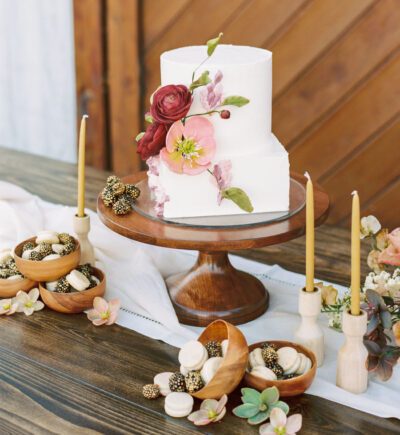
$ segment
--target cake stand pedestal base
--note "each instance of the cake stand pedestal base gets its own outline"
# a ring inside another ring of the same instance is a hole
[[[269,303],[269,295],[262,283],[252,275],[236,269],[231,265],[226,251],[200,251],[197,262],[190,271],[167,277],[166,282],[171,300],[180,322],[190,325],[199,326],[205,326],[214,320],[219,319],[226,320],[233,324],[242,324],[257,318],[266,311]]]

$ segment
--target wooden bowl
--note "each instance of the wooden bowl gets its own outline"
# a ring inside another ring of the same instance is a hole
[[[217,340],[221,342],[226,339],[229,339],[228,347],[224,358],[218,370],[208,384],[200,390],[191,395],[197,398],[202,399],[212,398],[218,399],[224,394],[229,394],[235,389],[242,379],[245,372],[248,361],[248,356],[249,352],[246,340],[241,331],[233,325],[223,320],[216,320],[207,326],[197,340],[204,345],[211,340]]]
[[[27,278],[23,278],[15,280],[4,279],[0,279],[0,299],[13,297],[21,290],[26,292],[35,287],[37,283]]]
[[[253,375],[246,371],[244,379],[245,385],[258,390],[261,391],[269,387],[275,386],[278,388],[281,397],[295,396],[304,393],[312,383],[315,377],[317,364],[315,356],[313,352],[307,348],[299,344],[285,341],[267,341],[270,343],[275,344],[278,349],[287,346],[295,348],[299,352],[304,354],[311,359],[312,364],[310,369],[305,373],[292,379],[272,381],[266,380]],[[265,342],[259,342],[249,346],[249,352],[262,345]]]
[[[22,248],[25,243],[32,242],[34,243],[36,236],[18,244],[14,251],[15,255],[15,260],[18,270],[26,277],[37,282],[48,281],[53,281],[68,273],[77,266],[79,265],[81,254],[81,249],[78,240],[75,238],[75,250],[71,253],[58,259],[46,261],[36,261],[26,260],[21,257],[22,253]]]
[[[90,289],[77,292],[67,293],[59,293],[47,290],[45,286],[46,282],[40,282],[39,287],[41,298],[47,307],[53,310],[64,313],[80,313],[93,307],[93,301],[96,296],[103,296],[106,289],[106,279],[104,273],[99,269],[93,267],[93,275],[97,277],[100,281],[100,282],[97,286]]]

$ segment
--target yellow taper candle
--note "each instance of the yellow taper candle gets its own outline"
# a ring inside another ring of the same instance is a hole
[[[306,291],[310,292],[314,290],[314,208],[313,185],[310,176],[307,171],[305,175],[308,179],[306,189]]]
[[[78,217],[85,217],[85,147],[86,125],[86,118],[88,118],[88,115],[83,115],[81,122],[79,138],[79,147],[78,170]]]
[[[351,194],[353,195],[352,206],[352,215],[351,238],[351,315],[360,315],[360,205],[358,193],[359,192],[355,191]]]

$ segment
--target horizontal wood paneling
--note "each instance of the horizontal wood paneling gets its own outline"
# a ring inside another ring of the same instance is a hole
[[[121,51],[107,50],[107,67],[118,71],[108,83],[111,107],[117,107],[115,119],[106,119],[106,126],[111,132],[110,154],[114,157],[114,170],[126,173],[136,170],[139,165],[132,153],[136,146],[128,142],[142,121],[143,111],[147,109],[149,96],[160,83],[159,57],[163,51],[186,45],[199,44],[223,31],[223,42],[267,48],[273,51],[273,131],[289,151],[292,169],[302,172],[306,170],[325,187],[333,200],[329,222],[346,225],[349,217],[348,195],[355,187],[360,190],[362,204],[367,212],[376,206],[385,225],[394,226],[400,224],[385,198],[398,187],[393,182],[400,174],[400,166],[389,163],[398,157],[398,149],[392,149],[400,143],[399,127],[400,95],[399,75],[400,69],[400,8],[397,0],[231,0],[137,0],[139,4],[139,52],[131,36],[136,28],[136,15],[128,8],[110,36],[106,31],[106,44],[111,40]],[[124,60],[125,56],[137,56],[138,51],[140,56],[136,61],[142,66],[140,96],[142,114],[138,108],[138,78],[135,60]],[[110,0],[106,5],[123,10],[124,0]],[[127,77],[132,79],[131,92],[124,92],[124,81]],[[76,58],[81,60],[87,55],[83,53]],[[84,0],[85,3],[94,7],[90,0]]]

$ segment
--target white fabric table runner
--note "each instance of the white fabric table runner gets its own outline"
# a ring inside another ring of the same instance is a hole
[[[122,306],[117,323],[142,334],[178,347],[199,335],[202,329],[179,324],[166,290],[163,277],[191,268],[196,259],[196,252],[169,249],[147,245],[124,238],[105,227],[94,212],[89,211],[92,229],[89,237],[94,245],[99,267],[107,274],[106,298],[120,297]],[[239,326],[249,344],[265,340],[292,340],[294,331],[299,322],[297,310],[298,291],[304,284],[304,276],[287,271],[278,266],[269,266],[231,255],[231,261],[235,267],[254,274],[263,282],[270,293],[270,306],[267,312],[256,320]],[[318,396],[382,417],[400,417],[400,368],[395,366],[393,377],[387,382],[382,382],[374,374],[370,375],[369,387],[365,393],[358,395],[346,392],[335,385],[337,351],[344,341],[344,335],[329,328],[325,317],[321,314],[319,322],[325,332],[325,360],[323,366],[317,370],[316,378],[307,393]],[[72,217],[76,210],[70,207],[49,203],[12,184],[0,181],[0,249],[9,248],[43,230],[73,233]],[[343,292],[344,288],[337,285],[338,291]]]

